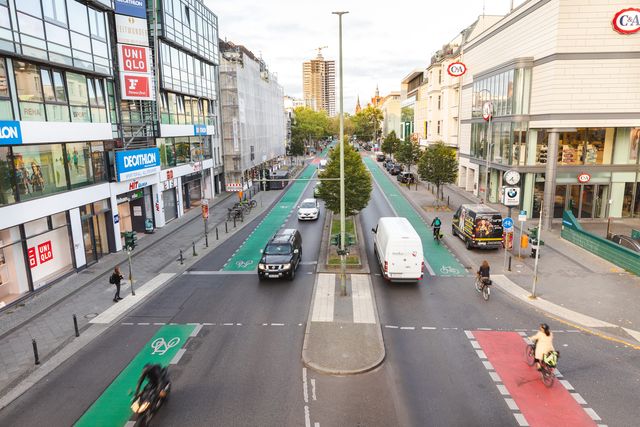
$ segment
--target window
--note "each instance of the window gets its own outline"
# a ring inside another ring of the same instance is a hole
[[[18,0],[16,6],[17,10],[24,12],[37,17],[41,17],[42,15],[41,13],[40,0]]]
[[[67,3],[69,14],[72,18],[70,22],[70,29],[79,33],[86,35],[90,35],[89,29],[89,25],[87,13],[87,7],[84,5],[75,1],[68,1]]]
[[[93,183],[93,170],[91,158],[90,144],[82,142],[80,143],[69,143],[65,146],[67,158],[67,162],[71,187],[74,188]]]
[[[441,125],[442,121],[440,120],[438,120],[437,123],[437,135],[441,135]]]
[[[442,69],[439,69],[438,72],[438,81],[440,85],[442,82]]]
[[[21,120],[30,121],[45,121],[45,115],[41,79],[36,66],[25,62],[15,61],[15,67],[16,87],[17,87],[20,110],[20,114]]]
[[[11,204],[16,202],[15,195],[16,193],[15,182],[13,178],[13,168],[10,156],[9,155],[9,147],[0,147],[0,206]]]
[[[50,144],[48,145],[24,145],[12,147],[15,172],[16,185],[20,200],[23,201],[67,190],[67,186],[63,150],[61,144]]]
[[[190,25],[190,12],[188,6],[185,5],[184,8],[184,13],[185,23],[188,25]]]
[[[441,110],[441,97],[439,94],[438,99],[438,110]]]
[[[58,71],[51,71],[53,70],[43,68],[39,71],[42,79],[44,98],[46,105],[46,115],[48,121],[69,121],[69,109],[67,103],[67,99],[61,73]]]
[[[44,11],[44,16],[46,20],[55,22],[61,24],[62,26],[67,27],[67,18],[64,0],[48,0],[41,3]]]
[[[69,90],[69,100],[71,107],[71,118],[73,122],[90,122],[91,120],[88,104],[88,97],[87,80],[84,75],[69,72],[66,73],[68,92]]]
[[[95,38],[102,40],[106,40],[105,17],[103,13],[98,11],[94,9],[88,8],[89,15],[89,19],[91,30],[91,36]]]
[[[95,141],[91,143],[91,163],[93,167],[93,177],[95,182],[104,182],[108,181],[108,175],[106,165],[106,158],[104,150],[104,145],[102,141]]]
[[[89,100],[89,104],[91,108],[91,118],[92,122],[107,122],[107,117],[106,106],[103,87],[103,81],[100,79],[96,79],[88,78],[87,80]]]
[[[5,64],[4,58],[0,58],[0,120],[13,120],[13,112],[11,103]]]

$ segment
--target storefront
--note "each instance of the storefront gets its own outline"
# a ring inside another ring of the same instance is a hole
[[[130,192],[118,195],[117,199],[120,228],[121,233],[131,231],[145,233],[149,220],[152,227],[154,223],[152,195],[150,185]]]
[[[102,256],[114,250],[114,241],[113,228],[107,226],[111,219],[111,211],[108,200],[107,199],[85,205],[80,207],[80,211],[82,226],[82,230],[85,254],[87,265],[97,262]]]
[[[0,230],[0,307],[19,298],[27,293],[38,289],[74,270],[74,259],[72,249],[70,229],[66,211],[25,223],[8,229]]]
[[[169,188],[164,190],[162,194],[163,204],[164,208],[165,222],[168,222],[176,218],[178,214],[177,203],[176,188]]]
[[[183,206],[185,212],[190,209],[194,207],[200,206],[202,197],[202,188],[201,184],[202,180],[202,172],[194,173],[182,177],[183,193]]]

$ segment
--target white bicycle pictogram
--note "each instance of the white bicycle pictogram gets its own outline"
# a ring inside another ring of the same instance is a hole
[[[152,354],[164,355],[168,350],[176,346],[180,341],[180,337],[175,337],[166,342],[164,338],[160,337],[155,340],[151,343],[151,346],[154,350]]]
[[[241,260],[236,262],[236,266],[240,268],[243,268],[248,267],[252,265],[254,261],[253,260],[243,261],[245,260]]]
[[[441,274],[458,274],[460,273],[458,269],[454,267],[448,266],[441,266],[440,271]]]

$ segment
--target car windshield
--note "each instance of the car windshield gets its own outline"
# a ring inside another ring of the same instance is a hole
[[[268,244],[265,249],[264,253],[267,255],[283,255],[292,253],[291,249],[291,245],[289,244]]]
[[[300,208],[307,209],[311,208],[315,208],[316,206],[315,202],[303,202],[302,204],[301,202]]]

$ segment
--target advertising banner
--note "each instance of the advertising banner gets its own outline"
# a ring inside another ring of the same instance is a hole
[[[120,78],[122,93],[122,99],[137,100],[154,100],[155,98],[154,82],[151,75],[137,74],[121,73]]]
[[[123,44],[118,43],[118,48],[119,70],[122,72],[147,73],[151,73],[151,53],[148,47]]]
[[[20,121],[0,121],[0,145],[22,144],[22,134],[20,125]]]
[[[146,19],[146,9],[145,0],[115,0],[115,13],[130,16],[142,18]]]
[[[116,30],[117,43],[129,44],[149,47],[149,39],[147,21],[146,19],[138,18],[137,17],[115,14]]]
[[[160,168],[160,156],[158,147],[144,149],[127,151],[116,151],[115,156],[117,179],[120,182],[159,172]]]

